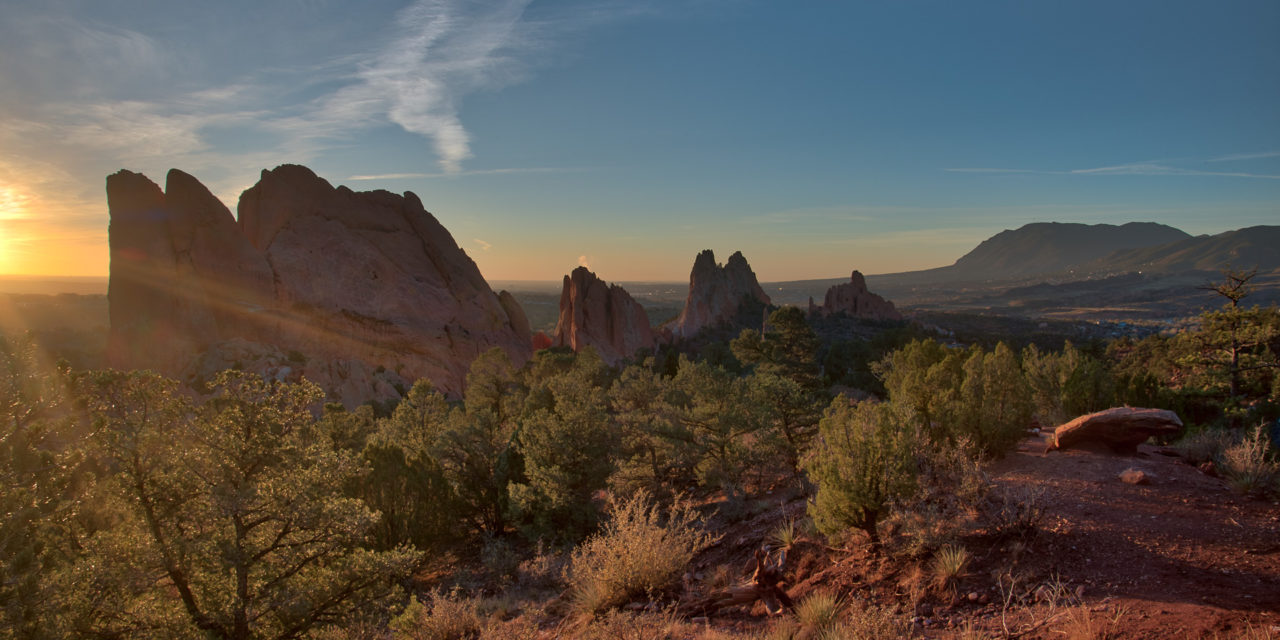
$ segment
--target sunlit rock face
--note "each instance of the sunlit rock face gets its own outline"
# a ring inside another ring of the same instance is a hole
[[[901,320],[902,317],[891,302],[868,290],[864,277],[859,271],[853,270],[850,282],[832,286],[826,293],[824,304],[820,307],[811,307],[810,311],[828,315],[835,313],[843,313],[851,317],[881,320]]]
[[[333,186],[303,166],[285,165],[263,173],[259,182],[241,195],[238,221],[199,181],[177,170],[170,171],[164,191],[142,175],[124,171],[109,176],[111,360],[114,366],[153,369],[194,381],[232,353],[252,361],[230,363],[277,377],[311,379],[347,405],[394,397],[405,384],[426,377],[444,392],[460,393],[470,362],[481,352],[500,346],[518,364],[530,357],[531,334],[526,316],[512,297],[493,293],[473,262],[413,193],[359,192]]]
[[[655,338],[644,310],[622,287],[605,283],[585,267],[579,267],[564,277],[559,318],[552,340],[552,346],[567,346],[577,351],[589,345],[594,347],[604,361],[612,365],[628,357],[634,356],[638,349],[655,347]]]
[[[670,327],[673,336],[680,338],[690,338],[698,334],[702,329],[732,322],[745,302],[757,301],[767,306],[772,302],[760,286],[754,273],[741,252],[735,252],[723,266],[716,263],[712,250],[703,250],[696,258],[690,275],[690,291],[682,312]]]

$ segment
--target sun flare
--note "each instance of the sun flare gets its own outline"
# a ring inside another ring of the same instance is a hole
[[[0,184],[0,274],[13,272],[12,256],[14,252],[11,246],[17,238],[12,222],[27,217],[30,197],[22,190],[11,185]]]

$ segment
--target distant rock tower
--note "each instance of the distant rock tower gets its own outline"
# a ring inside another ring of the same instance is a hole
[[[708,249],[701,252],[695,260],[690,277],[690,289],[683,311],[670,327],[673,336],[681,338],[690,338],[696,335],[703,329],[732,321],[744,303],[754,300],[768,306],[772,302],[760,286],[754,273],[741,252],[735,252],[722,267],[716,263],[713,251]]]
[[[863,275],[859,271],[853,270],[850,283],[834,285],[826,293],[824,304],[816,308],[811,297],[809,305],[811,313],[827,315],[842,312],[852,317],[882,320],[901,320],[902,316],[891,302],[869,291]]]
[[[646,312],[621,286],[607,284],[585,267],[579,267],[564,277],[559,318],[552,340],[552,346],[568,346],[576,352],[588,345],[593,346],[605,362],[612,365],[635,354],[638,349],[655,347],[655,337],[651,329]]]

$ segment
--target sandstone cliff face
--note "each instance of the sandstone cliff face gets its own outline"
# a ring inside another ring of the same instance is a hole
[[[735,318],[743,304],[755,301],[767,306],[772,302],[760,286],[754,273],[740,252],[735,252],[723,266],[717,265],[712,250],[704,250],[696,258],[690,275],[690,291],[681,314],[670,327],[673,336],[680,338],[692,338],[704,328],[730,322]]]
[[[579,267],[565,277],[560,304],[560,315],[552,340],[553,346],[567,346],[577,351],[589,345],[594,347],[606,363],[613,364],[633,355],[638,349],[655,347],[655,338],[643,307],[618,285],[608,285],[585,267]]]
[[[173,169],[163,192],[143,175],[122,171],[107,178],[112,262],[109,295],[112,329],[110,354],[113,366],[153,368],[170,375],[194,377],[234,353],[243,367],[279,377],[306,376],[348,405],[395,396],[396,387],[425,376],[444,392],[460,393],[471,359],[491,347],[502,347],[517,364],[529,358],[531,334],[526,317],[512,297],[493,293],[470,258],[412,193],[360,192],[332,186],[305,167],[286,165],[262,173],[259,183],[241,195],[238,220],[193,177]],[[280,353],[291,356],[287,366],[276,362]]]
[[[852,317],[882,320],[901,320],[902,317],[891,302],[868,290],[864,277],[859,271],[853,270],[850,283],[832,286],[826,293],[824,304],[820,307],[813,307],[811,300],[811,311],[827,315],[842,312]]]

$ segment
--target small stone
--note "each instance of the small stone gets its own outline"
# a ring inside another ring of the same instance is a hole
[[[979,596],[979,604],[986,605],[990,603],[990,598],[988,594],[984,593]]]
[[[1123,482],[1136,485],[1141,484],[1150,484],[1149,476],[1144,471],[1134,468],[1129,468],[1120,473],[1118,477]]]
[[[1211,477],[1217,477],[1216,467],[1212,461],[1207,461],[1201,464],[1196,468],[1202,473]]]
[[[967,599],[971,602],[977,602],[980,600],[981,596],[978,592],[971,592],[967,595]]]

